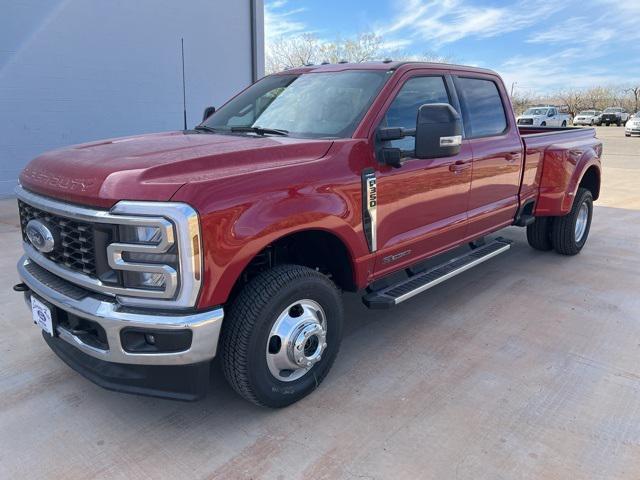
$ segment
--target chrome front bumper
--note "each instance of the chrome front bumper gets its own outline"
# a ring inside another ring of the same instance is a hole
[[[72,345],[84,353],[102,361],[124,364],[149,365],[186,365],[210,360],[216,355],[218,340],[225,311],[221,307],[208,311],[189,314],[147,313],[140,310],[124,309],[117,303],[106,297],[89,293],[81,299],[72,298],[61,291],[41,281],[28,270],[29,259],[25,254],[18,263],[18,271],[22,280],[33,293],[68,313],[97,323],[104,329],[108,342],[108,349],[101,349],[84,342],[70,331],[61,326],[56,327],[59,338]],[[121,344],[120,333],[124,327],[133,327],[157,330],[180,330],[189,329],[192,333],[192,342],[190,347],[184,351],[164,353],[131,353],[124,350]]]

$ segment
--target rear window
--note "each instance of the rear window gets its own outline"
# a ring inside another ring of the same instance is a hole
[[[464,112],[465,126],[467,138],[492,136],[502,134],[506,130],[507,122],[504,107],[497,87],[494,81],[474,78],[461,78],[457,78],[457,84]]]

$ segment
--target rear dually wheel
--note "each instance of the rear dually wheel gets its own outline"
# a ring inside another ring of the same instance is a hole
[[[555,250],[559,253],[565,255],[574,255],[580,252],[585,244],[589,234],[593,211],[593,198],[591,192],[584,188],[579,188],[576,195],[571,211],[567,215],[554,218],[551,234],[551,242]]]

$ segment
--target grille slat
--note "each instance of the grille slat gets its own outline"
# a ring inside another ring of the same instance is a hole
[[[36,219],[40,220],[50,228],[58,240],[53,251],[42,255],[50,260],[63,265],[73,270],[78,271],[93,277],[97,277],[96,261],[94,243],[94,225],[51,214],[18,200],[23,241],[29,243],[25,228],[30,220]]]

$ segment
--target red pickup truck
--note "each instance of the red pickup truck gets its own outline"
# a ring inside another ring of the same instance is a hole
[[[602,145],[591,128],[518,128],[501,78],[490,70],[441,64],[379,62],[304,67],[265,77],[218,109],[207,108],[203,122],[191,130],[98,141],[47,153],[33,160],[22,173],[17,191],[25,254],[17,264],[22,281],[13,288],[22,291],[47,343],[68,365],[108,389],[187,400],[199,398],[207,391],[211,360],[219,355],[225,376],[238,394],[257,404],[272,407],[288,406],[313,391],[327,374],[337,355],[342,333],[341,291],[361,292],[369,308],[389,308],[509,249],[511,242],[491,234],[509,225],[525,226],[531,247],[574,256],[584,247],[600,186]]]

